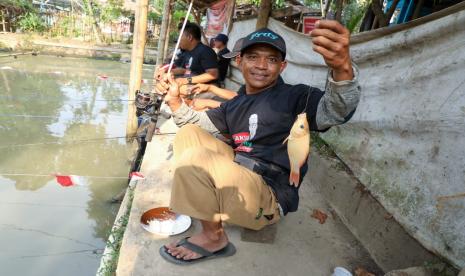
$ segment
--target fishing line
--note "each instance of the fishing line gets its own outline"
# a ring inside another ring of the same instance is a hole
[[[107,100],[105,99],[96,99],[94,100],[90,98],[80,99],[75,98],[71,98],[63,100],[59,98],[55,97],[46,97],[40,96],[32,97],[28,97],[20,96],[22,97],[14,96],[0,95],[0,98],[16,100],[13,102],[24,102],[21,100],[32,101],[38,101],[42,100],[53,101],[63,101],[64,103],[71,102],[89,102],[93,101],[98,102],[127,102],[134,101],[136,100],[120,99]]]
[[[311,89],[312,90],[310,86],[309,88],[309,92],[307,93],[306,104],[303,111],[301,112],[304,113],[305,113],[307,109],[308,104],[311,93]]]
[[[45,174],[25,173],[4,173],[0,172],[0,175],[5,176],[35,176],[46,177],[44,176],[51,177],[49,176],[54,177],[56,176],[52,174]],[[76,175],[76,176],[88,178],[110,179],[127,179],[130,177],[126,176],[105,176],[87,175]],[[68,175],[66,174],[59,174],[62,175]]]
[[[45,207],[49,207],[58,208],[56,207],[65,208],[73,208],[84,209],[88,207],[89,206],[83,205],[79,205],[61,204],[57,204],[41,203],[21,202],[0,202],[0,205],[19,205],[34,206]],[[100,206],[106,206],[102,204],[101,204]]]
[[[0,149],[19,147],[26,147],[31,146],[46,145],[61,144],[78,143],[102,141],[104,140],[121,139],[126,138],[131,139],[138,138],[138,136],[118,136],[114,137],[95,138],[85,139],[72,140],[64,141],[44,142],[38,143],[18,144],[14,145],[0,146]],[[165,136],[174,135],[177,133],[175,132],[167,132],[165,133],[154,133],[155,136]]]
[[[20,114],[0,114],[0,118],[3,117],[8,117],[25,118],[42,119],[49,119],[47,118],[58,119],[62,117],[60,116],[40,115],[36,115]],[[125,116],[122,114],[118,116]],[[90,113],[89,116],[91,115]]]
[[[3,176],[23,176],[42,177],[55,177],[55,175],[53,174],[42,174],[22,173],[4,173],[0,172],[0,175]],[[126,176],[99,176],[81,175],[77,175],[75,176],[88,178],[103,179],[127,179],[130,177]],[[65,175],[67,174],[62,174]]]
[[[14,114],[0,114],[0,117],[15,117],[32,118],[60,118],[56,116],[42,115],[32,115]]]

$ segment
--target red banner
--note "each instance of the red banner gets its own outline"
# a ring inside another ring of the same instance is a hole
[[[304,34],[307,34],[311,32],[315,27],[315,23],[322,18],[319,17],[305,16],[303,18],[303,29],[302,29]]]

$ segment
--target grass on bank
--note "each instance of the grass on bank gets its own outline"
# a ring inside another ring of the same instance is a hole
[[[109,250],[108,256],[104,255],[101,257],[106,259],[105,260],[102,266],[97,273],[97,275],[104,276],[111,276],[116,275],[116,271],[119,257],[120,250],[123,238],[128,223],[134,195],[135,184],[132,188],[131,185],[127,189],[127,193],[128,199],[126,205],[126,209],[124,213],[115,223],[110,233],[106,246]]]

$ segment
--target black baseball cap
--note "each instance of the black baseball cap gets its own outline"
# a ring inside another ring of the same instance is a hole
[[[245,37],[240,51],[243,53],[247,47],[248,48],[253,45],[258,44],[266,44],[271,46],[281,52],[283,56],[283,59],[285,59],[286,53],[286,47],[284,39],[278,34],[267,28],[263,28],[258,30],[251,33]]]
[[[242,46],[244,39],[245,38],[241,38],[239,39],[238,39],[234,45],[234,46],[231,52],[227,53],[222,55],[223,58],[226,58],[231,59],[229,58],[234,58],[239,55],[240,55]]]
[[[220,41],[224,44],[226,45],[229,39],[227,35],[221,33],[217,35],[214,39],[216,41]]]

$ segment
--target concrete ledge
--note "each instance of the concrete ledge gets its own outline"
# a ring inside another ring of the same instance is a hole
[[[439,258],[428,251],[418,242],[408,234],[358,180],[347,172],[344,165],[339,159],[326,157],[314,153],[309,160],[309,176],[313,183],[317,186],[326,199],[339,215],[344,223],[368,251],[377,264],[385,271],[416,266],[423,266],[425,262],[432,263],[442,262]]]
[[[366,251],[335,214],[332,214],[331,209],[315,187],[315,180],[312,186],[307,176],[301,188],[301,201],[299,210],[287,216],[277,224],[276,235],[273,243],[269,244],[250,242],[246,242],[241,239],[241,228],[233,226],[225,226],[231,242],[238,248],[236,255],[227,258],[208,261],[188,266],[176,266],[165,261],[159,256],[158,249],[171,240],[177,240],[183,237],[189,236],[199,231],[199,224],[194,219],[194,224],[186,233],[176,236],[167,238],[151,234],[142,229],[139,222],[141,214],[151,208],[168,205],[170,194],[170,186],[173,172],[170,162],[170,147],[173,137],[169,136],[162,137],[158,136],[151,142],[147,148],[141,171],[147,178],[136,187],[134,198],[128,225],[123,240],[117,270],[117,275],[190,275],[194,276],[199,275],[301,275],[324,276],[330,275],[335,266],[342,266],[352,270],[358,267],[362,267],[378,275],[382,273],[370,257]],[[315,219],[311,217],[312,211],[317,208],[326,212],[329,216],[325,223],[321,224]],[[165,132],[162,126],[161,132]]]

